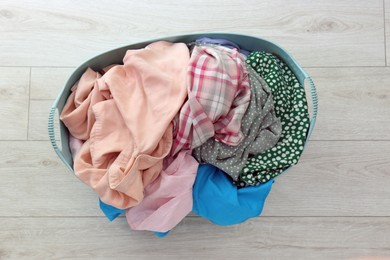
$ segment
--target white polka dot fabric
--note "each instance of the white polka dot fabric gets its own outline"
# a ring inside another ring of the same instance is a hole
[[[281,135],[282,128],[280,119],[276,115],[271,90],[268,85],[251,66],[247,64],[250,82],[251,92],[251,100],[248,108],[242,120],[241,130],[245,137],[241,143],[237,146],[230,146],[211,138],[204,144],[193,151],[193,155],[200,163],[209,163],[219,168],[231,176],[233,180],[237,180],[240,173],[246,163],[247,159],[250,154],[254,155],[259,154],[276,145]]]
[[[248,55],[246,62],[261,76],[271,89],[274,98],[276,115],[281,119],[282,129],[281,137],[275,146],[262,153],[249,157],[241,173],[236,185],[242,187],[255,185],[266,182],[274,178],[283,172],[286,168],[297,163],[303,150],[309,125],[309,115],[306,97],[304,89],[288,66],[271,53],[261,52],[253,52]]]

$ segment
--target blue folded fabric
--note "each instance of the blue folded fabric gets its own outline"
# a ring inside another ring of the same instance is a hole
[[[196,42],[199,43],[214,44],[219,45],[232,49],[236,49],[241,53],[247,56],[248,54],[249,56],[249,51],[247,50],[241,49],[240,46],[233,42],[225,39],[216,39],[205,37],[200,38],[196,39]]]
[[[199,166],[196,179],[193,188],[193,212],[211,221],[212,223],[223,226],[238,224],[243,222],[250,218],[256,217],[261,214],[265,201],[272,187],[273,180],[267,182],[258,186],[252,186],[238,189],[232,182],[232,180],[221,170],[209,164],[203,164]]]
[[[170,231],[170,230],[166,232],[154,232],[154,234],[158,237],[162,238],[166,236]]]
[[[123,209],[119,209],[110,205],[107,204],[101,201],[99,197],[99,204],[100,208],[102,211],[110,221],[112,221],[118,217],[120,215],[126,211]]]

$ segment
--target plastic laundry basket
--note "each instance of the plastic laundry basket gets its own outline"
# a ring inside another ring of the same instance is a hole
[[[57,154],[70,171],[74,173],[72,165],[74,165],[69,146],[69,132],[62,122],[59,123],[60,132],[61,150],[57,144],[54,128],[54,124],[56,109],[60,115],[70,93],[72,86],[77,82],[88,67],[92,68],[93,70],[97,71],[111,64],[121,64],[127,50],[132,49],[138,49],[143,48],[149,44],[156,41],[163,40],[171,42],[179,42],[190,43],[201,37],[205,37],[226,39],[236,43],[243,49],[254,51],[263,51],[271,53],[279,57],[285,63],[286,63],[296,76],[301,85],[306,88],[305,81],[309,83],[310,92],[312,101],[311,108],[311,116],[310,125],[306,140],[306,144],[310,136],[315,124],[318,106],[316,89],[312,80],[309,76],[285,50],[276,44],[264,39],[257,37],[237,34],[219,33],[199,33],[195,34],[191,34],[174,36],[156,39],[151,40],[129,45],[112,50],[99,55],[89,60],[77,67],[68,80],[53,104],[50,112],[48,124],[48,130],[52,146]]]

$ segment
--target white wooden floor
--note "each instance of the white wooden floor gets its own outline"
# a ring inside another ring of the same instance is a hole
[[[99,258],[126,259],[355,259],[370,256],[390,257],[390,0],[228,0],[202,0],[94,1],[0,0],[0,259],[95,259]],[[266,37],[286,47],[315,80],[320,100],[319,118],[314,134],[299,164],[287,174],[278,179],[269,197],[262,217],[237,226],[219,228],[198,217],[188,217],[164,239],[157,238],[151,233],[130,231],[124,217],[110,224],[98,209],[96,195],[67,171],[53,151],[48,141],[46,125],[50,105],[73,68],[85,60],[105,50],[146,39],[169,35],[201,31],[238,32]]]

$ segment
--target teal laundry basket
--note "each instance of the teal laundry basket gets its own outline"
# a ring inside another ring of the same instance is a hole
[[[59,128],[61,149],[57,142],[58,137],[55,136],[55,116],[56,110],[60,115],[71,91],[72,86],[77,82],[88,67],[92,68],[93,70],[97,71],[111,64],[121,64],[127,50],[132,49],[139,49],[144,47],[153,42],[163,40],[171,42],[179,42],[190,43],[201,37],[217,38],[222,39],[226,39],[236,43],[243,49],[254,51],[263,51],[271,53],[279,57],[285,63],[286,63],[296,76],[302,86],[309,87],[312,101],[311,104],[311,114],[310,125],[305,144],[306,144],[313,130],[316,121],[318,106],[317,94],[314,83],[308,74],[298,64],[293,57],[286,52],[283,48],[272,42],[259,37],[239,34],[227,33],[198,33],[194,34],[190,34],[173,36],[149,40],[125,46],[106,52],[94,57],[77,67],[66,82],[63,88],[54,102],[51,108],[48,123],[48,130],[51,143],[56,153],[70,171],[74,173],[72,165],[74,165],[69,146],[69,132],[63,123],[59,121]]]

